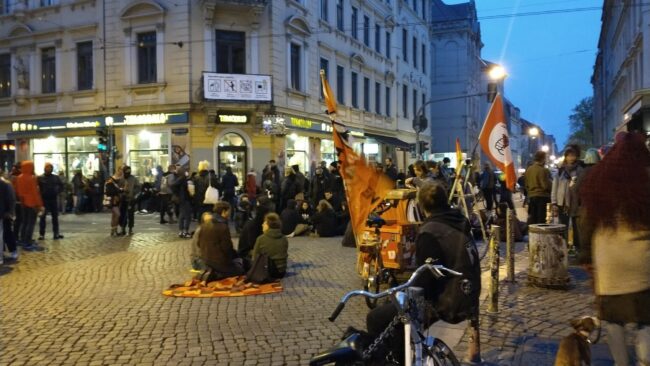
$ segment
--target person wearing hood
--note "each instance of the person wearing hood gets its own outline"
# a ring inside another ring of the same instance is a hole
[[[576,191],[576,185],[578,177],[582,174],[582,167],[578,159],[580,155],[579,148],[574,145],[570,145],[565,149],[564,158],[562,165],[558,170],[557,174],[553,179],[551,193],[551,200],[553,212],[553,216],[559,216],[560,224],[565,225],[565,238],[568,233],[569,222],[571,221],[574,236],[573,245],[576,250],[580,250],[577,226],[578,206],[578,191]]]
[[[195,192],[193,196],[193,204],[198,220],[205,212],[212,212],[213,208],[213,204],[204,204],[205,196],[207,189],[211,186],[220,190],[218,178],[209,170],[210,166],[209,161],[205,160],[198,163],[198,173],[192,180],[195,188]]]
[[[124,183],[124,190],[122,199],[120,203],[120,220],[121,232],[117,235],[126,235],[126,228],[128,225],[128,235],[133,235],[134,219],[134,215],[137,195],[140,192],[141,186],[136,177],[131,175],[131,166],[126,165],[122,168]]]
[[[307,179],[304,174],[300,170],[299,164],[291,165],[291,168],[295,174],[297,193],[297,199],[304,200],[308,190],[309,185]]]
[[[254,262],[259,255],[266,254],[274,265],[269,265],[269,276],[277,279],[285,277],[288,257],[288,241],[281,231],[282,226],[282,222],[279,216],[275,213],[269,213],[265,215],[262,226],[263,232],[256,240],[252,254],[252,259]]]
[[[36,222],[37,214],[43,207],[43,203],[39,189],[37,179],[34,173],[34,165],[33,161],[23,161],[21,165],[21,174],[16,178],[14,187],[15,187],[17,199],[20,201],[22,209],[22,221],[20,229],[19,240],[26,250],[33,250],[39,248],[33,240],[33,234]]]
[[[251,253],[254,247],[256,239],[263,233],[262,226],[265,215],[271,211],[272,203],[268,197],[262,195],[258,197],[255,209],[255,216],[244,224],[238,243],[238,255],[246,261],[249,261],[251,257]]]
[[[43,240],[45,235],[46,223],[46,219],[48,212],[51,216],[53,233],[53,240],[62,239],[64,235],[60,235],[58,217],[58,200],[60,193],[64,188],[62,183],[58,175],[53,174],[53,165],[50,163],[46,163],[44,167],[44,174],[38,177],[38,183],[44,207],[44,211],[40,218],[39,232],[40,234],[38,240]]]

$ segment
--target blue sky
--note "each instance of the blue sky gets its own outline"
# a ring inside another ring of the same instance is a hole
[[[477,11],[481,27],[483,47],[482,54],[483,59],[503,64],[509,74],[505,87],[505,96],[520,108],[522,117],[540,125],[547,133],[554,134],[559,148],[563,147],[569,133],[568,118],[574,106],[583,98],[593,94],[590,82],[600,29],[601,10],[577,10],[581,8],[602,7],[602,0],[476,0]],[[493,19],[488,17],[517,13],[539,12],[566,9],[563,13],[528,16],[504,17]],[[442,0],[449,5],[468,1],[459,0]]]

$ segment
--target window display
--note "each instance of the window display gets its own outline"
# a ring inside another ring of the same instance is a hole
[[[286,136],[286,150],[287,166],[298,165],[302,172],[308,171],[309,166],[308,162],[309,150],[309,144],[308,137],[303,136],[299,136],[296,134],[291,134]]]
[[[165,172],[170,162],[169,149],[169,133],[165,132],[152,132],[143,130],[136,134],[126,134],[126,150],[128,153],[128,164],[131,168],[132,174],[138,178],[142,182],[154,182],[156,173],[155,168],[160,165]]]
[[[35,139],[31,140],[33,156],[35,167],[35,173],[39,175],[44,173],[44,163],[52,163],[55,175],[62,171],[69,177],[73,175],[75,171],[80,170],[85,177],[91,177],[95,171],[100,171],[100,162],[97,150],[97,137],[91,136],[57,137],[52,136],[42,139]]]
[[[321,153],[321,159],[322,161],[326,161],[328,165],[332,162],[337,160],[336,155],[336,151],[334,146],[334,142],[333,140],[321,139],[320,151]]]

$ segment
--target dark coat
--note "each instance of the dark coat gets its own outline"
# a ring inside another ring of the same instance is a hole
[[[49,173],[51,174],[44,174],[38,177],[39,191],[40,189],[42,199],[45,201],[49,201],[56,200],[61,192],[62,192],[64,187],[62,182],[58,175],[56,175]]]
[[[334,211],[329,208],[321,212],[317,212],[311,219],[317,232],[320,237],[332,237],[337,235],[338,221],[337,217]]]
[[[16,198],[14,190],[11,184],[7,182],[0,178],[0,220],[7,216],[13,216],[15,213]]]
[[[222,192],[225,197],[230,198],[234,197],[236,188],[239,184],[237,177],[232,173],[227,173],[222,177],[221,184]]]
[[[255,217],[247,221],[244,225],[238,243],[238,255],[245,258],[249,258],[254,247],[256,239],[263,233],[262,228],[264,217],[267,213],[271,211],[271,204],[269,200],[262,196],[258,198]]]
[[[205,198],[205,194],[209,186],[219,189],[219,183],[217,177],[210,173],[206,170],[202,170],[197,176],[193,178],[195,189],[195,194],[193,197],[193,202],[196,207],[202,206]]]
[[[293,233],[296,227],[302,220],[301,216],[296,209],[296,204],[295,200],[289,200],[287,207],[283,210],[281,214],[282,228],[281,230],[282,234],[287,235]]]
[[[391,164],[390,166],[386,166],[385,169],[385,174],[394,181],[397,180],[398,172],[396,167],[394,166],[396,165]]]
[[[220,216],[214,215],[211,219],[206,222],[201,223],[201,229],[199,232],[198,245],[200,249],[201,259],[214,270],[218,272],[227,272],[231,270],[232,262],[236,255],[231,238],[227,220]]]
[[[320,200],[324,199],[324,194],[326,189],[329,188],[330,182],[329,178],[324,174],[317,175],[316,174],[313,178],[311,182],[311,188],[310,192],[311,196],[311,203],[315,206]]]
[[[288,239],[281,233],[279,229],[268,229],[267,232],[258,237],[255,244],[252,256],[253,262],[259,254],[266,254],[274,262],[276,273],[270,274],[274,277],[283,277],[286,271],[288,255]]]

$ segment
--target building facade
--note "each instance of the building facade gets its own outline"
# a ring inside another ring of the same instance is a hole
[[[312,171],[316,162],[335,160],[329,117],[325,115],[319,73],[323,68],[339,102],[339,119],[350,127],[358,150],[375,162],[391,156],[402,169],[412,160],[409,148],[415,141],[412,120],[419,113],[430,119],[429,110],[421,111],[423,103],[430,98],[430,33],[426,24],[431,16],[430,0],[325,1],[195,0],[172,6],[151,0],[80,0],[75,2],[18,0],[0,9],[0,146],[12,147],[17,160],[34,159],[39,170],[45,162],[53,162],[57,171],[107,174],[122,164],[131,164],[134,174],[146,181],[155,179],[154,167],[178,164],[194,170],[198,161],[207,160],[221,172],[229,165],[241,179],[252,168],[259,170],[272,158],[284,166],[297,165],[304,171]],[[429,140],[429,129],[422,132],[422,140]]]
[[[650,131],[650,71],[650,58],[646,56],[650,48],[650,4],[641,0],[621,2],[605,0],[603,6],[602,24],[593,74],[591,80],[594,92],[594,143],[600,146],[612,141],[616,132],[623,130],[633,130]]]

